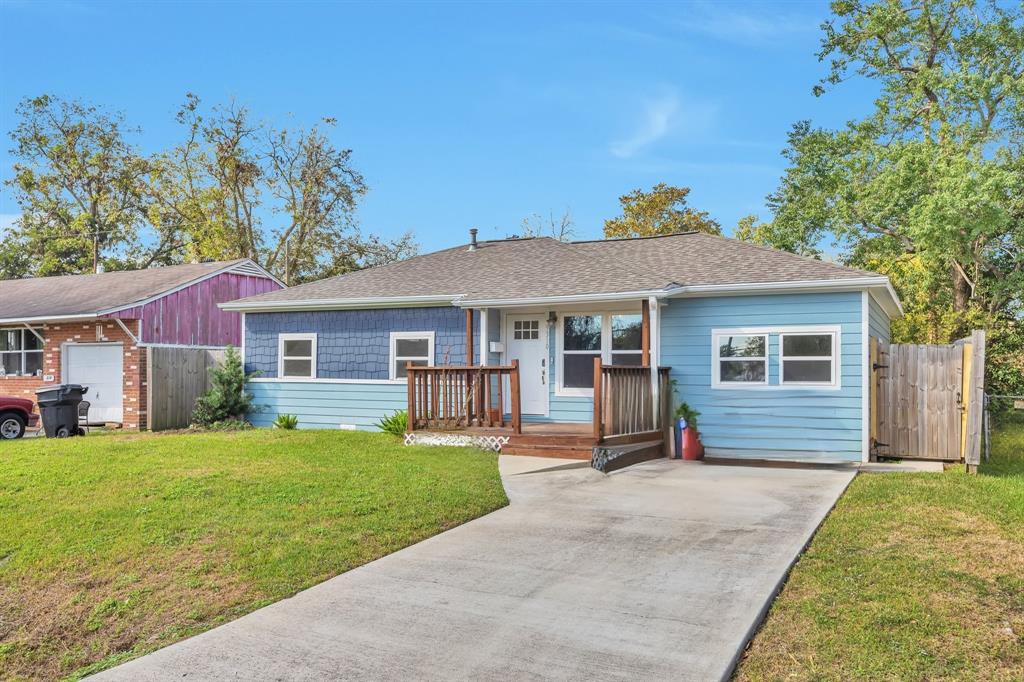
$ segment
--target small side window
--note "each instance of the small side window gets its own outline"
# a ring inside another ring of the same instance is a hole
[[[715,383],[721,385],[763,385],[768,383],[767,353],[768,334],[742,334],[720,333],[715,335],[713,340],[715,357]]]
[[[835,385],[836,381],[836,339],[834,333],[800,333],[785,333],[780,335],[780,371],[782,384],[797,385]]]
[[[279,378],[316,378],[316,334],[279,334],[279,353],[278,374]]]
[[[392,332],[390,347],[390,380],[401,380],[407,377],[407,363],[411,362],[413,366],[433,366],[434,348],[434,332]]]

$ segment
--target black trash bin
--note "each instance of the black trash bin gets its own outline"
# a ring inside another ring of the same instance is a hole
[[[77,384],[66,384],[50,388],[36,390],[37,399],[46,436],[61,438],[76,435],[82,435],[83,431],[79,428],[78,417],[79,405],[88,388]]]

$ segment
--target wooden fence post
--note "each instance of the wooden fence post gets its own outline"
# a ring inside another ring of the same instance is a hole
[[[600,356],[594,358],[593,415],[593,436],[600,442],[602,435],[602,360]]]
[[[974,330],[971,337],[972,354],[970,393],[968,405],[968,429],[965,463],[968,473],[976,473],[981,460],[982,427],[984,406],[984,387],[986,338],[984,330]]]

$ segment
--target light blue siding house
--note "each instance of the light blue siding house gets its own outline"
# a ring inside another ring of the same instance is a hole
[[[503,440],[507,453],[570,455],[602,442],[629,443],[665,428],[668,407],[685,400],[699,411],[701,437],[709,457],[827,462],[865,462],[869,455],[869,336],[888,341],[890,320],[902,313],[899,300],[884,276],[700,233],[650,238],[565,243],[543,238],[475,242],[400,262],[228,303],[223,308],[243,313],[245,367],[258,375],[248,386],[257,399],[252,421],[265,427],[280,413],[297,414],[303,428],[374,429],[382,416],[411,408],[413,427],[438,426],[510,434]]]

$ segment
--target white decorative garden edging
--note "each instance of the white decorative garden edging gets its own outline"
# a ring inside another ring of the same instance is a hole
[[[509,436],[495,436],[473,435],[462,433],[414,433],[405,433],[404,440],[404,445],[429,445],[448,446],[475,447],[500,453],[502,447],[509,442]]]

